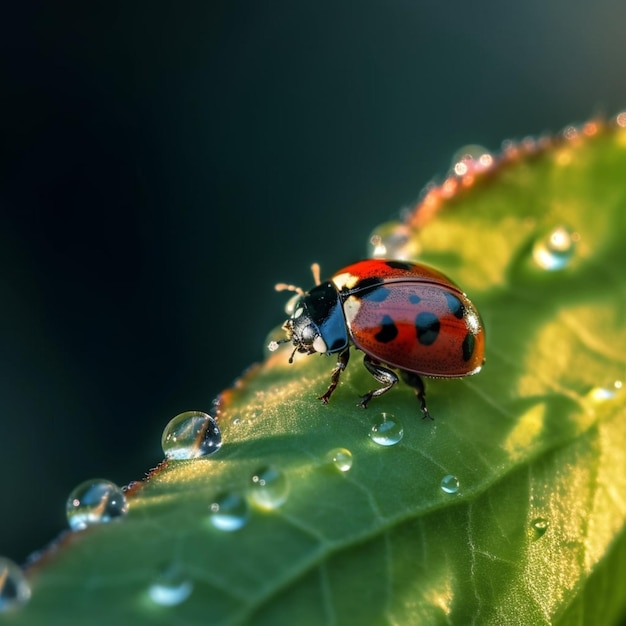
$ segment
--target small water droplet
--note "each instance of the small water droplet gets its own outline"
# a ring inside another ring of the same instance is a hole
[[[175,416],[167,425],[163,432],[162,439],[162,448],[167,459],[174,460],[187,460],[207,456],[216,452],[222,445],[221,433],[214,418],[202,411],[188,411]]]
[[[336,448],[329,451],[326,456],[326,460],[327,464],[332,465],[338,470],[345,473],[351,469],[353,462],[352,452],[345,448]]]
[[[535,540],[543,536],[549,527],[549,520],[543,517],[539,517],[534,519],[531,523],[531,529],[533,533]]]
[[[265,509],[273,509],[277,508],[284,503],[287,498],[289,489],[288,481],[286,475],[280,470],[272,466],[266,466],[261,468],[252,475],[249,495],[252,501],[258,506]]]
[[[369,433],[369,437],[378,445],[387,447],[395,445],[402,440],[404,433],[403,427],[400,421],[392,415],[384,412],[380,415],[382,419],[373,425]]]
[[[148,594],[151,600],[156,604],[163,606],[175,606],[180,604],[189,598],[193,590],[193,584],[183,573],[180,567],[176,565],[170,565],[161,572],[150,586],[148,590]]]
[[[404,223],[396,221],[391,221],[379,225],[371,234],[369,240],[369,256],[373,258],[379,258],[403,260],[408,260],[416,258],[419,255],[421,248],[417,240],[408,225]]]
[[[442,491],[448,494],[454,494],[458,493],[460,485],[459,480],[456,476],[450,474],[443,477],[440,484]]]
[[[468,145],[455,152],[452,159],[450,174],[459,177],[475,174],[489,169],[494,163],[494,158],[487,149],[479,145]]]
[[[0,613],[4,613],[18,608],[30,600],[31,592],[30,586],[21,568],[11,560],[4,557],[0,557]]]
[[[128,510],[128,505],[123,491],[116,485],[109,481],[101,479],[94,479],[83,482],[71,492],[66,505],[66,513],[70,528],[75,531],[82,530],[91,525],[105,523],[125,515]]]
[[[569,263],[573,257],[580,237],[578,233],[574,232],[563,224],[554,228],[549,232],[537,240],[533,248],[532,255],[535,262],[541,269],[552,271],[556,271],[564,269]]]
[[[593,388],[586,396],[594,402],[600,403],[615,399],[621,392],[623,388],[623,384],[621,380],[618,380],[609,385]]]
[[[240,493],[234,492],[226,492],[217,496],[213,502],[209,507],[209,518],[212,525],[217,529],[230,532],[241,529],[247,522],[249,517],[249,509],[247,501]]]

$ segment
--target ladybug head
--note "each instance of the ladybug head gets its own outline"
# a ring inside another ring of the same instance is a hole
[[[328,282],[317,286],[308,293],[303,293],[296,303],[292,315],[282,326],[288,337],[283,341],[270,343],[270,349],[276,349],[280,343],[290,342],[295,346],[290,359],[291,363],[296,352],[311,354],[315,353],[330,354],[344,349],[348,344],[348,337],[346,324],[338,294],[333,283]]]
[[[287,341],[291,341],[295,347],[289,361],[292,362],[295,352],[310,354],[317,352],[322,353],[328,353],[328,348],[317,323],[316,324],[308,310],[306,303],[307,297],[302,297],[296,304],[292,317],[287,320],[283,325],[283,329],[287,335]]]

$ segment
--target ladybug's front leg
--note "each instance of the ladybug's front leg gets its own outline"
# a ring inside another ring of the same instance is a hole
[[[329,401],[330,397],[336,388],[338,384],[341,373],[345,370],[349,361],[350,354],[348,345],[339,355],[336,366],[331,375],[331,382],[325,393],[318,398],[326,405]]]
[[[383,387],[370,391],[362,397],[361,402],[356,406],[360,406],[367,409],[367,405],[373,396],[374,397],[379,396],[386,392],[398,382],[398,377],[393,371],[383,366],[378,362],[373,360],[370,356],[366,354],[363,361],[366,368],[377,381],[384,385]]]

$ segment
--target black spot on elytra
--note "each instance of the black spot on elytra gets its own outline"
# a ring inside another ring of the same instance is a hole
[[[392,341],[396,338],[398,334],[398,330],[393,320],[389,315],[385,315],[381,322],[381,329],[376,333],[375,338],[378,342],[385,343]]]
[[[394,269],[406,270],[409,271],[413,269],[413,264],[407,262],[397,261],[386,261],[386,265],[391,268]]]
[[[449,309],[454,316],[459,319],[463,319],[465,311],[465,307],[459,298],[454,294],[445,291],[445,295]]]
[[[421,298],[415,294],[411,294],[410,293],[409,298],[410,303],[414,304],[418,304],[421,300]]]
[[[381,303],[389,296],[390,290],[385,287],[379,286],[375,288],[365,293],[366,294],[360,293],[358,294],[359,296],[367,299],[369,301]]]
[[[475,336],[470,332],[468,332],[465,337],[462,344],[462,356],[464,361],[469,361],[474,353],[475,345]]]
[[[382,279],[378,277],[369,277],[361,280],[352,288],[346,289],[347,292],[352,293],[356,296],[360,298],[370,295],[373,291],[378,289],[383,283]]]
[[[437,339],[440,329],[440,323],[439,318],[435,314],[428,312],[421,312],[416,317],[415,324],[418,342],[423,345],[431,345]]]

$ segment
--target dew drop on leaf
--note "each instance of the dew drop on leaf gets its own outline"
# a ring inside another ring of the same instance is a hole
[[[574,256],[577,244],[580,238],[578,233],[574,232],[566,226],[559,225],[542,236],[536,241],[532,251],[533,260],[539,268],[550,271],[557,271],[566,268]]]
[[[211,524],[217,529],[230,532],[241,529],[247,522],[249,518],[249,508],[246,499],[239,492],[224,492],[217,496],[209,507],[209,519]]]
[[[420,246],[408,225],[401,222],[391,221],[379,225],[371,234],[369,240],[368,253],[371,258],[379,258],[403,260],[409,260],[414,259],[420,254]]]
[[[353,462],[352,452],[345,448],[336,448],[329,451],[326,456],[326,461],[328,465],[331,465],[341,472],[346,472],[351,469]]]
[[[187,460],[207,456],[216,452],[222,445],[221,433],[214,418],[202,411],[188,411],[175,416],[167,425],[162,436],[162,448],[167,459],[174,460]]]
[[[531,528],[534,540],[541,538],[545,533],[548,529],[549,525],[549,520],[545,518],[541,517],[534,518],[531,523]]]
[[[450,474],[445,476],[444,476],[440,483],[441,489],[444,493],[450,494],[454,494],[458,493],[460,485],[459,480],[456,476]]]
[[[8,558],[0,557],[0,614],[16,609],[25,604],[30,599],[31,593],[30,586],[21,568]]]
[[[162,570],[157,576],[148,589],[148,594],[151,600],[156,604],[162,606],[175,606],[187,600],[193,591],[193,584],[183,573],[178,565],[170,565]]]
[[[586,395],[593,403],[601,403],[615,399],[622,391],[623,387],[622,381],[618,380],[611,384],[604,386],[595,387]]]
[[[251,485],[249,491],[250,499],[258,506],[265,509],[274,509],[283,504],[286,500],[288,495],[289,487],[286,475],[280,470],[272,466],[265,466],[254,472],[251,478]]]
[[[101,479],[94,479],[83,482],[71,492],[66,505],[66,513],[70,528],[75,531],[82,530],[91,525],[105,523],[117,518],[123,517],[128,512],[128,505],[123,491],[116,485],[109,481]]]
[[[450,170],[450,174],[458,177],[462,177],[466,175],[472,175],[486,170],[492,167],[494,163],[494,158],[487,149],[479,145],[468,145],[456,151],[453,156]]]
[[[372,441],[381,446],[387,447],[395,445],[401,441],[404,434],[404,430],[400,421],[392,415],[387,413],[382,413],[380,421],[377,421],[370,430],[369,435]]]

